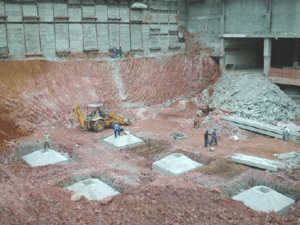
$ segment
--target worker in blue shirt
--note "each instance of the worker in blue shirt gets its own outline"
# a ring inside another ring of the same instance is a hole
[[[214,131],[212,133],[212,139],[210,143],[210,146],[213,142],[214,140],[217,146],[218,144],[216,132],[216,129],[214,129]]]
[[[120,127],[117,123],[114,127],[115,138],[117,138],[117,134],[119,134],[120,137]]]

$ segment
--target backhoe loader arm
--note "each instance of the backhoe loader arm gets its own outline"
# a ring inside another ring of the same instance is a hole
[[[86,119],[83,113],[80,108],[78,103],[77,102],[73,108],[73,114],[71,118],[70,117],[70,121],[72,124],[73,125],[76,119],[76,117],[77,117],[79,121],[80,127],[85,128],[85,123]]]

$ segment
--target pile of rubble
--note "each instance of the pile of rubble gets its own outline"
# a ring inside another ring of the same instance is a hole
[[[202,93],[202,99],[204,103],[208,103],[212,107],[234,111],[237,116],[248,119],[265,122],[288,121],[300,116],[300,110],[299,106],[279,89],[279,87],[269,81],[259,73],[243,73],[237,74],[230,72],[231,73],[226,73],[214,84],[214,93],[211,98],[208,95],[208,89]]]

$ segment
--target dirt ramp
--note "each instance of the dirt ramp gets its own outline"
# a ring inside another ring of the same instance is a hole
[[[121,72],[128,96],[128,100],[135,102],[142,102],[152,104],[161,103],[170,99],[175,98],[181,95],[190,96],[201,93],[208,85],[213,84],[220,75],[219,68],[210,58],[203,58],[189,54],[178,54],[178,55],[156,58],[150,58],[130,59],[122,62],[121,67]]]

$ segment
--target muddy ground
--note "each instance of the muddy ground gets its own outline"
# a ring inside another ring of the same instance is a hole
[[[0,220],[1,224],[298,224],[300,216],[300,205],[299,201],[292,208],[290,213],[284,217],[274,213],[258,213],[245,206],[242,202],[234,201],[230,197],[242,190],[258,184],[266,185],[297,200],[300,198],[299,169],[295,169],[290,172],[285,171],[269,172],[232,163],[226,160],[226,156],[237,152],[274,159],[273,154],[299,150],[299,144],[275,139],[243,131],[243,138],[237,142],[233,142],[219,131],[219,146],[213,146],[217,149],[213,152],[203,146],[204,127],[196,130],[193,126],[193,121],[197,108],[191,105],[181,109],[176,103],[169,106],[131,108],[123,109],[129,114],[136,115],[132,125],[127,128],[130,132],[146,141],[151,138],[151,146],[157,150],[142,154],[137,154],[134,150],[126,149],[116,150],[105,145],[101,139],[113,134],[112,129],[107,129],[100,133],[91,132],[79,128],[77,123],[72,127],[66,123],[62,126],[36,129],[31,135],[17,139],[10,143],[14,152],[11,158],[6,157],[7,161],[2,163],[0,169]],[[46,130],[52,134],[52,148],[69,153],[71,160],[70,164],[32,168],[19,159],[22,155],[41,148],[43,134]],[[166,177],[151,171],[151,163],[173,152],[181,152],[204,164],[203,168],[178,177]],[[86,200],[83,196],[79,201],[70,200],[72,193],[63,188],[69,185],[89,177],[98,178],[118,190],[122,194],[99,202]],[[189,135],[188,139],[176,140],[168,134],[172,132],[182,132]]]

